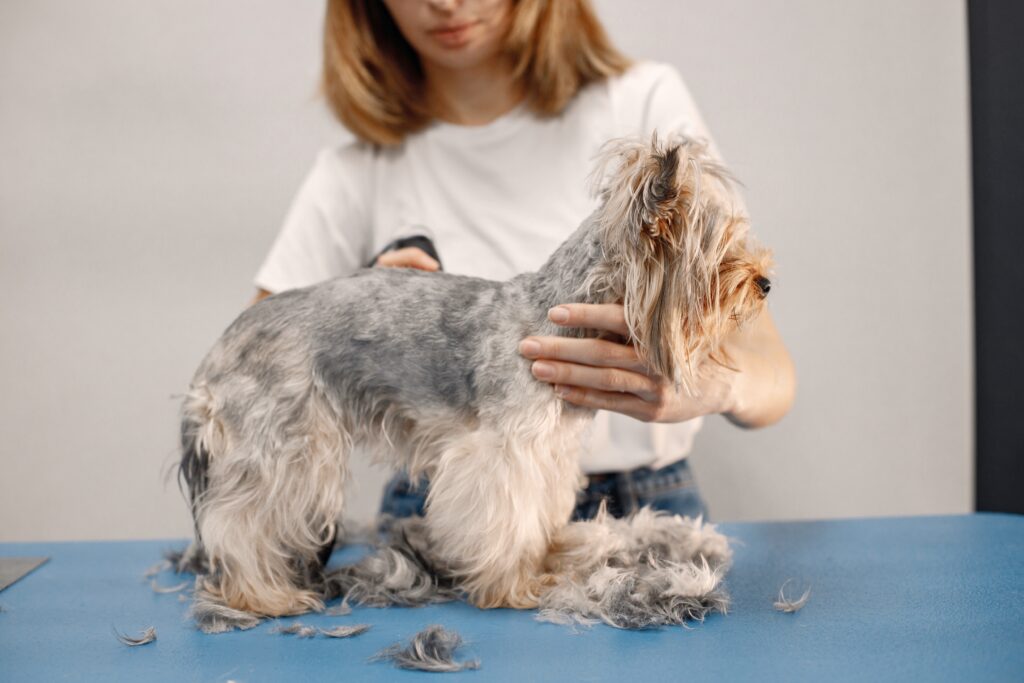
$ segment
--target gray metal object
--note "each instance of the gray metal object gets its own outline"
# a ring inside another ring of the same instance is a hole
[[[49,557],[2,557],[0,560],[0,591],[2,591],[22,578],[43,564],[48,561]]]

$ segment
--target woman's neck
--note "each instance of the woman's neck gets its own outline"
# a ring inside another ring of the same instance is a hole
[[[486,125],[515,108],[522,100],[523,96],[504,60],[497,60],[468,69],[449,69],[440,65],[423,63],[429,96],[438,119],[452,124],[468,126]]]

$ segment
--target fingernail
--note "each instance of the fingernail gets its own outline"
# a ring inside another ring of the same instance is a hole
[[[528,339],[522,341],[519,346],[519,350],[522,355],[529,357],[535,357],[540,354],[541,348],[539,343],[533,340]]]
[[[563,398],[569,395],[570,391],[569,387],[562,385],[555,385],[554,390],[555,394],[560,397]]]
[[[570,317],[570,313],[568,309],[560,306],[549,309],[548,316],[551,321],[556,323],[563,324],[568,322]]]
[[[540,379],[549,379],[554,377],[555,369],[552,364],[541,361],[533,363],[532,370],[534,376]]]

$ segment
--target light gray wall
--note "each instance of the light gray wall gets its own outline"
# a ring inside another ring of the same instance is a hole
[[[251,295],[250,280],[318,147],[343,137],[315,98],[321,7],[319,2],[156,0],[5,0],[0,5],[0,478],[0,540],[186,536],[190,527],[181,496],[160,474],[175,458],[177,395],[208,346]],[[718,519],[818,517],[967,511],[971,503],[971,401],[965,8],[955,0],[632,2],[606,0],[596,3],[614,39],[632,55],[674,62],[687,78],[726,157],[744,181],[759,236],[776,250],[779,266],[772,308],[799,367],[800,395],[793,413],[778,427],[748,434],[711,419],[693,456],[706,494]],[[358,464],[352,505],[355,516],[369,516],[383,475]]]

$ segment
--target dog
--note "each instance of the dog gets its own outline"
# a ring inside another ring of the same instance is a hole
[[[568,524],[581,480],[578,462],[581,434],[594,412],[562,402],[547,385],[534,380],[516,345],[527,335],[592,336],[593,331],[559,329],[545,317],[549,307],[568,302],[623,304],[630,342],[651,372],[673,380],[678,391],[696,392],[700,366],[709,358],[727,365],[721,339],[761,311],[769,288],[770,254],[748,237],[749,222],[729,174],[697,139],[655,137],[651,140],[621,139],[604,146],[592,177],[599,201],[597,208],[537,271],[499,282],[450,274],[376,268],[272,296],[245,310],[227,329],[198,367],[182,407],[180,473],[190,499],[196,537],[189,557],[202,559],[196,594],[210,608],[261,616],[289,615],[324,608],[317,580],[342,510],[349,453],[362,445],[381,461],[431,481],[425,516],[418,524],[432,565],[477,607],[541,608],[552,605],[551,590],[591,580],[602,559],[616,553],[638,557],[628,541],[610,541],[609,522]],[[699,541],[682,557],[672,553],[648,554],[648,565],[675,567],[689,557],[727,559],[727,549],[702,550]],[[650,537],[658,516],[647,515],[644,534]]]

